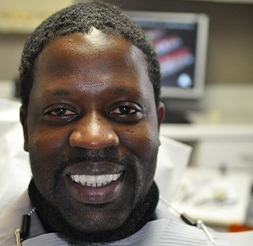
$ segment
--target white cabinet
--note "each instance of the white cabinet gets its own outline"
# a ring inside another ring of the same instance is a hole
[[[192,144],[193,148],[191,164],[195,166],[215,167],[220,167],[220,165],[226,165],[228,168],[248,170],[253,173],[253,125],[249,124],[236,125],[224,124],[217,125],[207,124],[202,125],[198,124],[181,125],[163,124],[161,127],[161,134],[179,141]]]
[[[225,166],[229,168],[235,169],[239,169],[252,170],[253,172],[253,138],[252,140],[231,138],[230,140],[223,139],[215,140],[203,141],[198,145],[197,150],[197,155],[195,160],[197,164],[203,166],[216,168],[217,167]]]

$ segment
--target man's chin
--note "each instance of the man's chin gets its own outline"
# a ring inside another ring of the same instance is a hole
[[[67,232],[71,230],[68,227],[70,226],[76,230],[81,232],[90,233],[96,233],[110,231],[114,230],[120,227],[127,219],[131,213],[133,209],[129,206],[125,206],[122,203],[119,207],[111,209],[111,204],[102,204],[100,205],[88,205],[88,210],[87,207],[81,212],[76,214],[77,209],[73,215],[67,212],[64,213],[64,217],[67,222],[63,221],[63,225],[67,228]]]
[[[48,216],[46,219],[46,223],[64,239],[73,245],[82,245],[81,241],[82,242],[108,242],[115,241],[115,235],[120,235],[122,238],[125,233],[125,227],[121,225],[125,223],[129,218],[132,211],[129,211],[129,208],[124,208],[122,205],[120,210],[110,211],[107,207],[111,204],[96,205],[88,205],[89,209],[85,208],[85,212],[77,212],[77,210],[72,214],[66,211],[59,212],[52,207],[51,208],[47,207],[47,209],[42,212],[47,214],[46,210],[52,215],[53,212],[54,216]],[[80,216],[77,214],[80,213]]]

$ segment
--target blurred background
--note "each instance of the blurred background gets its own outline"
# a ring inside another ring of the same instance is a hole
[[[199,1],[192,1],[158,0],[154,1],[142,0],[137,1],[131,0],[126,1],[120,0],[109,0],[109,2],[116,4],[124,9],[133,10],[158,11],[181,12],[193,12],[206,13],[210,19],[208,52],[207,61],[206,84],[251,84],[253,79],[252,66],[253,50],[252,46],[253,34],[253,1],[236,0],[218,1],[209,1],[205,0]],[[1,55],[0,60],[0,80],[12,80],[17,74],[17,69],[22,48],[27,35],[37,24],[49,14],[62,7],[71,4],[73,0],[50,1],[46,0],[40,3],[29,0],[20,1],[16,0],[1,0],[0,5],[0,51]]]

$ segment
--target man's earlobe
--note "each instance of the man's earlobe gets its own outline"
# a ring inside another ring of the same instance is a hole
[[[26,109],[25,111],[23,107],[21,107],[20,110],[20,121],[22,125],[23,130],[24,142],[24,150],[27,151],[28,151],[28,136],[27,121],[27,114]]]

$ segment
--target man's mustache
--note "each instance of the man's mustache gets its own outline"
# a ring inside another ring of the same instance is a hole
[[[70,166],[77,163],[86,162],[109,162],[125,166],[133,162],[129,159],[132,159],[125,156],[121,156],[117,151],[117,150],[110,148],[106,149],[98,150],[93,150],[83,149],[69,153],[66,155],[61,156],[60,160],[61,166],[61,168],[66,168],[64,167]]]

